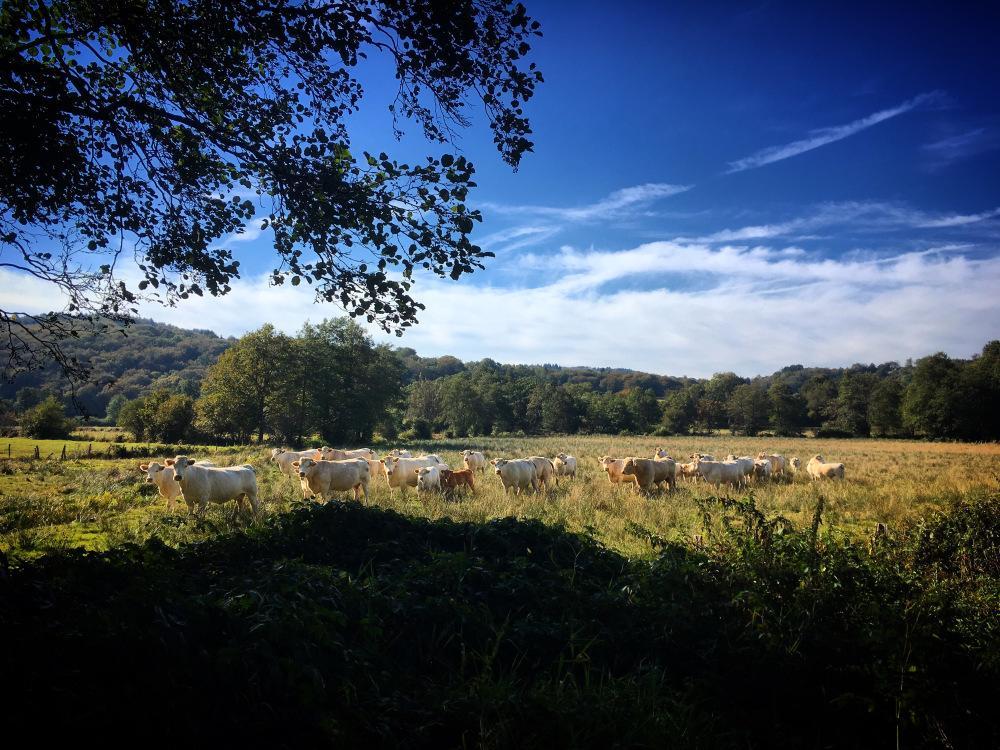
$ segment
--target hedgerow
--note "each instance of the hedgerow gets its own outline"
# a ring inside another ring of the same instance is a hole
[[[509,747],[596,746],[723,747],[998,746],[1000,733],[993,704],[1000,684],[997,554],[1000,497],[984,495],[867,545],[822,527],[822,506],[805,529],[761,512],[752,500],[709,499],[703,502],[704,534],[690,546],[654,539],[660,551],[653,562],[626,559],[592,538],[535,522],[507,518],[481,524],[426,520],[350,503],[298,508],[234,534],[174,549],[156,539],[103,552],[52,554],[13,570],[0,585],[0,630],[8,733],[27,728],[41,742],[86,732],[111,740],[292,746],[323,743],[371,747]],[[974,562],[962,552],[975,539]]]

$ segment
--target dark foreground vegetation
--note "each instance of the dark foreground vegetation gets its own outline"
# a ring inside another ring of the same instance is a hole
[[[86,734],[108,740],[288,747],[331,741],[340,746],[433,747],[997,747],[1000,733],[995,704],[1000,684],[1000,496],[975,497],[866,547],[822,527],[820,506],[811,529],[762,515],[751,501],[710,500],[704,505],[705,537],[689,547],[652,539],[661,551],[653,563],[628,560],[591,539],[533,522],[505,519],[483,524],[426,521],[352,504],[305,507],[210,542],[172,549],[156,541],[102,553],[53,555],[0,578],[0,661],[8,737],[27,730],[37,742]]]

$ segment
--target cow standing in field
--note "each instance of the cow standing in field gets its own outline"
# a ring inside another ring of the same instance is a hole
[[[639,488],[649,493],[654,488],[666,481],[669,491],[673,491],[675,484],[675,462],[670,458],[652,459],[629,457],[625,461],[622,471],[623,476],[632,476]]]
[[[463,461],[464,467],[472,471],[481,471],[485,474],[488,461],[482,452],[469,450],[462,450]]]
[[[728,484],[735,488],[742,487],[744,479],[743,466],[737,462],[728,462],[706,461],[696,457],[694,461],[696,469],[706,482],[718,488],[722,484]]]
[[[417,481],[416,486],[418,494],[424,492],[441,491],[441,472],[438,465],[421,467],[416,469]]]
[[[822,456],[817,454],[807,464],[807,472],[812,480],[823,479],[838,479],[843,480],[845,476],[845,467],[843,463],[827,463]]]
[[[540,456],[531,456],[526,459],[535,464],[538,483],[542,488],[548,490],[550,482],[554,482],[558,487],[558,477],[553,462],[546,457]]]
[[[380,461],[381,466],[390,488],[398,488],[405,493],[407,487],[417,487],[417,469],[427,467],[449,468],[438,456],[432,454],[426,456],[411,458],[399,458],[388,455]]]
[[[440,478],[441,488],[444,493],[449,496],[460,487],[467,487],[470,491],[474,491],[474,470],[466,468],[460,470],[440,469]]]
[[[575,478],[578,462],[574,456],[563,453],[558,453],[552,461],[555,468],[556,476],[561,476]]]
[[[338,449],[327,447],[323,447],[319,449],[320,459],[329,461],[336,460],[345,460],[359,458],[365,459],[367,461],[377,460],[377,456],[372,449]]]
[[[370,478],[370,467],[368,462],[362,458],[329,461],[304,458],[295,463],[304,491],[308,490],[310,497],[318,496],[324,502],[331,500],[334,493],[354,490],[354,501],[360,501],[362,494],[367,501]]]
[[[697,481],[699,475],[694,460],[687,463],[676,463],[676,474],[687,480]]]
[[[139,464],[138,469],[146,475],[146,482],[156,485],[160,496],[166,500],[167,510],[171,512],[176,508],[176,501],[182,494],[179,483],[175,479],[175,474],[173,466],[159,463],[154,461],[147,464]],[[215,463],[205,460],[199,460],[195,464],[205,466],[214,467]]]
[[[366,460],[369,464],[370,476],[372,480],[382,474],[381,465],[374,450],[365,448],[359,449],[337,449],[324,446],[318,450],[319,458],[327,461],[339,460],[362,459]]]
[[[760,452],[757,457],[758,460],[767,459],[771,464],[770,476],[775,477],[783,476],[785,470],[786,462],[785,458],[779,454],[768,454],[764,452]]]
[[[754,463],[753,476],[756,481],[767,480],[772,476],[772,462],[766,458],[759,458]]]
[[[738,457],[730,453],[725,459],[725,463],[735,463],[740,466],[742,473],[742,481],[744,485],[748,484],[754,473],[754,467],[755,459],[749,456],[742,456]]]
[[[190,512],[203,514],[209,502],[222,504],[230,500],[236,500],[237,509],[241,506],[244,496],[248,501],[255,514],[259,508],[257,483],[254,469],[249,463],[241,466],[220,468],[199,465],[193,460],[182,454],[166,461],[174,468],[174,479],[178,482]]]
[[[271,451],[270,460],[278,465],[280,471],[287,476],[294,479],[298,477],[298,470],[293,464],[303,458],[308,458],[316,460],[320,459],[320,453],[317,449],[312,449],[301,451],[291,451],[280,448],[276,448]]]
[[[634,475],[624,475],[623,472],[627,459],[623,458],[615,458],[607,456],[603,456],[597,460],[602,468],[607,473],[610,484],[634,484],[635,480]]]
[[[538,482],[536,464],[528,459],[493,459],[494,473],[499,477],[504,489],[505,494],[512,488],[520,495],[524,489],[530,488],[534,491],[538,492]]]

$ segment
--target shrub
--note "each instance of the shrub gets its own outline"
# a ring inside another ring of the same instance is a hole
[[[26,410],[21,418],[21,429],[27,436],[40,439],[51,439],[68,438],[73,428],[73,422],[65,416],[63,405],[53,396],[49,396],[42,402]]]
[[[412,439],[427,440],[432,438],[432,429],[430,423],[423,419],[415,419],[410,422],[410,427],[406,432],[413,436],[405,439]]]
[[[246,532],[174,550],[157,541],[84,555],[52,556],[13,572],[0,590],[0,668],[12,693],[5,699],[9,728],[75,734],[84,719],[118,737],[155,731],[162,740],[259,744],[373,746],[451,746],[865,747],[886,736],[905,746],[995,747],[1000,736],[994,705],[999,670],[994,569],[990,564],[960,565],[943,581],[915,573],[914,554],[927,545],[921,532],[887,539],[874,552],[834,532],[821,533],[822,506],[807,529],[762,512],[751,497],[744,500],[710,499],[701,505],[706,540],[697,549],[649,536],[660,551],[653,564],[622,558],[589,537],[511,518],[482,523],[424,520],[351,503],[304,508],[266,519]],[[984,540],[995,550],[996,497],[985,504],[956,508],[925,526],[938,539]],[[168,715],[161,711],[182,689],[206,697]],[[949,542],[936,558],[952,559]]]

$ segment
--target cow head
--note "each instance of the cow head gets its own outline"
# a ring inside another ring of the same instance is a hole
[[[384,468],[385,473],[387,477],[391,477],[394,473],[397,467],[399,460],[398,458],[390,455],[387,455],[386,457],[380,460],[380,462]]]
[[[146,464],[138,464],[138,470],[146,474],[146,483],[154,483],[155,477],[158,472],[166,468],[157,462],[153,462]]]
[[[420,489],[428,489],[433,487],[437,484],[440,477],[439,469],[436,467],[422,467],[413,469],[417,476],[417,487]]]
[[[292,466],[298,469],[299,478],[306,478],[307,472],[311,467],[317,465],[315,460],[308,458],[302,458],[297,461],[293,462]]]
[[[636,472],[636,459],[631,457],[625,460],[625,464],[622,470],[622,475],[634,475]]]
[[[273,448],[270,455],[270,460],[273,461],[280,455],[285,452],[283,448]]]
[[[181,482],[183,478],[183,471],[188,467],[194,464],[196,462],[185,455],[179,455],[172,459],[167,459],[166,463],[173,466],[174,470],[174,478],[176,482]]]
[[[825,463],[825,460],[822,455],[818,454],[816,454],[811,460],[810,462],[821,463]]]
[[[499,476],[501,472],[502,467],[508,463],[508,459],[498,458],[492,460],[491,463],[494,467],[495,474]]]

